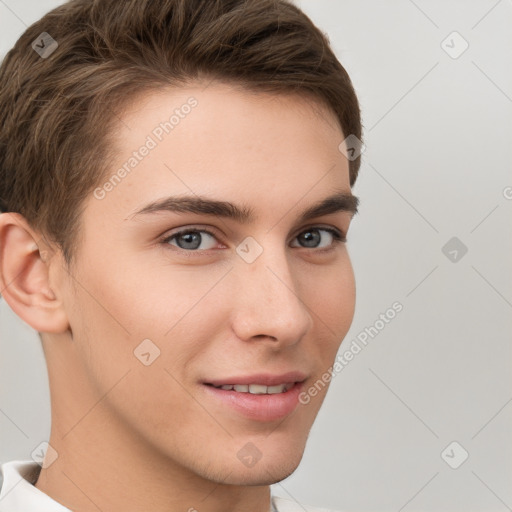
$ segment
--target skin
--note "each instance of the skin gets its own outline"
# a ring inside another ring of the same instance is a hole
[[[331,111],[304,96],[250,92],[222,83],[198,84],[146,94],[127,106],[116,133],[115,158],[110,175],[128,159],[158,124],[193,95],[199,103],[103,200],[87,197],[82,218],[82,236],[74,265],[68,270],[59,250],[48,245],[20,214],[7,213],[0,215],[0,288],[13,311],[42,334],[50,384],[52,423],[50,443],[59,457],[40,474],[36,487],[67,507],[80,512],[138,510],[219,512],[236,511],[268,512],[270,485],[290,475],[300,462],[310,429],[328,387],[281,421],[254,421],[210,399],[204,392],[204,380],[227,376],[300,370],[307,375],[306,390],[330,367],[353,319],[355,300],[355,281],[346,243],[335,243],[329,232],[319,231],[321,247],[332,247],[328,252],[302,245],[298,235],[315,226],[336,228],[346,234],[353,216],[344,210],[297,224],[301,212],[312,204],[340,190],[350,195],[348,161],[337,148],[344,137]],[[258,217],[248,224],[214,216],[167,212],[130,218],[133,213],[151,201],[176,194],[202,195],[251,207]],[[189,226],[214,231],[215,239],[206,235],[193,256],[163,238]],[[237,254],[236,247],[250,235],[264,250],[250,265]],[[161,354],[147,367],[133,353],[143,339],[151,339]],[[253,467],[243,465],[236,454],[250,441],[263,455]]]

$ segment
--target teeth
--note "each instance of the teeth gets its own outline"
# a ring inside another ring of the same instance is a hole
[[[268,386],[267,391],[268,394],[273,394],[282,393],[286,388],[286,384],[280,384],[282,385]]]
[[[252,384],[250,385],[249,386],[249,393],[254,394],[266,394],[267,392],[267,386],[264,385]]]
[[[294,383],[287,383],[278,385],[271,386],[267,386],[259,384],[241,385],[240,384],[234,385],[229,385],[215,386],[218,388],[225,390],[233,390],[237,392],[256,394],[277,394],[281,393],[286,392],[293,387]]]

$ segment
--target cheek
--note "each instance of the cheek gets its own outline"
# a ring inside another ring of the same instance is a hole
[[[77,274],[76,292],[70,300],[71,308],[70,321],[82,358],[103,388],[111,385],[113,377],[122,375],[123,369],[144,367],[143,362],[153,361],[161,367],[183,374],[184,369],[202,350],[201,344],[212,337],[212,330],[218,323],[219,300],[223,301],[221,279],[227,270],[215,265],[201,273],[191,267],[173,268],[168,265],[148,265],[138,260],[129,261],[111,256],[102,260],[90,258],[88,267]],[[218,307],[213,306],[209,298],[216,295]]]
[[[134,339],[156,338],[165,339],[191,311],[200,308],[202,299],[227,270],[219,266],[211,266],[202,270],[195,266],[183,264],[171,264],[162,257],[151,259],[143,253],[136,253],[129,256],[105,251],[102,259],[98,253],[95,258],[91,258],[87,269],[80,273],[80,280],[86,293],[84,300],[105,323],[118,327]]]
[[[344,252],[339,264],[324,268],[319,268],[314,276],[309,276],[305,302],[310,309],[315,320],[315,328],[314,333],[310,338],[310,360],[315,361],[315,373],[314,378],[310,380],[304,390],[302,402],[312,421],[325,397],[330,384],[331,378],[329,371],[332,367],[342,342],[349,330],[353,319],[355,307],[355,280],[352,266],[347,252]],[[312,282],[313,278],[316,284]]]
[[[342,257],[337,265],[319,267],[308,273],[307,282],[304,283],[304,301],[310,310],[319,330],[335,337],[335,342],[339,344],[348,331],[353,319],[355,307],[355,280],[352,266],[346,249],[344,246]]]
[[[203,299],[219,279],[218,272],[194,280],[189,272],[175,272],[168,281],[152,279],[148,276],[123,274],[123,270],[117,272],[104,266],[100,272],[88,275],[82,274],[73,301],[73,309],[70,320],[74,333],[75,349],[91,388],[98,397],[103,397],[109,411],[144,438],[155,442],[162,435],[171,445],[174,441],[169,436],[175,418],[191,426],[194,435],[198,435],[195,420],[214,430],[216,425],[195,400],[190,399],[188,391],[194,380],[191,370],[202,354],[203,344],[212,337],[212,326],[216,325],[216,312],[211,302]],[[90,268],[99,268],[95,261]]]

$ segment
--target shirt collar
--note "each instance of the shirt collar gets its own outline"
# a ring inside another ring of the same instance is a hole
[[[16,460],[4,463],[0,467],[0,473],[3,477],[3,482],[0,491],[0,512],[71,512],[71,510],[58,503],[40,490],[34,486],[41,470],[41,466],[32,460]]]

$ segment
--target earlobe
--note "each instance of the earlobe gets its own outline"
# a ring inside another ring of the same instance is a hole
[[[39,332],[60,333],[65,332],[69,327],[68,319],[61,301],[57,298],[58,294],[52,287],[49,279],[50,259],[42,256],[48,249],[41,236],[30,227],[24,217],[20,214],[8,212],[0,214],[0,290],[3,297],[15,313],[28,324]]]

